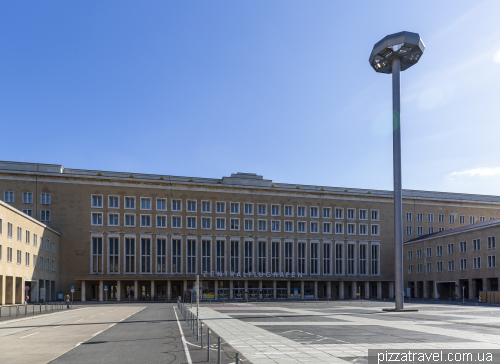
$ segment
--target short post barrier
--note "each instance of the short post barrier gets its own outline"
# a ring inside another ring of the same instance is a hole
[[[195,331],[196,321],[193,315],[193,321],[192,326],[193,332],[193,336],[195,335]]]
[[[19,313],[19,306],[16,306],[16,317],[18,317]]]
[[[27,316],[27,303],[25,306],[25,316]]]
[[[11,306],[9,306],[9,318],[11,315]]]
[[[222,338],[218,337],[218,359],[217,363],[220,364],[221,364],[221,339]]]
[[[207,341],[207,361],[210,361],[210,328],[208,328]]]
[[[203,349],[203,324],[204,323],[200,322],[200,327],[201,343],[201,349]]]
[[[235,359],[235,364],[239,364],[240,360],[239,359],[239,354],[237,351]]]
[[[42,307],[40,302],[39,307],[40,315],[42,311]]]

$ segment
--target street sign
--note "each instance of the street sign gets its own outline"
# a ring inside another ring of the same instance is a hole
[[[74,286],[71,286],[71,289],[74,290]]]
[[[74,293],[74,288],[71,288],[71,293]]]
[[[25,286],[25,290],[29,290],[31,288],[29,286]]]
[[[130,291],[131,289],[131,287],[127,287],[127,290]]]
[[[104,286],[104,291],[107,291],[108,290],[108,286]]]

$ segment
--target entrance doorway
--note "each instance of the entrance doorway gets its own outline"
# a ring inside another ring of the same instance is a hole
[[[91,299],[94,300],[99,300],[99,290],[100,286],[98,285],[91,285]]]
[[[177,302],[178,297],[182,297],[182,293],[181,286],[182,285],[178,284],[173,283],[172,286],[172,298],[176,300]]]
[[[151,286],[149,285],[141,285],[141,295],[140,299],[143,300],[151,300]]]
[[[167,286],[165,285],[157,285],[156,288],[156,293],[157,299],[166,299],[167,297]]]

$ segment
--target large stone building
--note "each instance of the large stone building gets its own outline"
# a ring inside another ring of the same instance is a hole
[[[7,203],[0,201],[0,304],[20,304],[26,302],[40,302],[56,300],[56,289],[58,285],[59,269],[59,245],[60,233],[20,211]],[[9,200],[13,191],[9,191],[3,195]],[[28,201],[33,198],[33,194],[27,194]]]
[[[460,298],[472,299],[479,298],[479,291],[498,291],[500,269],[496,263],[496,254],[497,250],[496,237],[500,235],[500,219],[493,219],[414,238],[404,243],[405,287],[410,288],[410,296],[421,298],[451,299]]]
[[[196,274],[200,275],[204,298],[245,298],[245,291],[250,298],[324,297],[341,298],[355,297],[357,292],[363,297],[394,297],[393,280],[393,200],[391,191],[384,191],[277,183],[254,174],[238,173],[219,179],[68,169],[58,165],[0,162],[0,186],[4,201],[62,233],[59,264],[60,290],[68,292],[71,286],[76,286],[75,299],[166,299],[181,296],[193,286]],[[407,240],[428,232],[464,225],[470,221],[500,217],[500,197],[404,190],[403,195],[404,227]],[[24,201],[24,193],[32,193],[33,200]]]

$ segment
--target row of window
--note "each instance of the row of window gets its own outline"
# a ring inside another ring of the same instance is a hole
[[[18,242],[23,242],[23,235],[24,239],[25,244],[30,245],[32,242],[34,247],[38,247],[38,242],[40,242],[40,250],[44,249],[50,252],[52,246],[52,253],[56,253],[56,245],[53,241],[51,245],[50,239],[46,239],[42,236],[38,237],[38,234],[31,234],[30,230],[25,230],[24,235],[21,227],[17,226],[16,233],[16,237]],[[13,225],[11,222],[7,222],[7,238],[12,239],[13,237]],[[0,219],[0,235],[3,235],[3,219]]]
[[[411,222],[413,218],[413,213],[407,211],[405,214],[406,221]],[[424,214],[422,213],[416,213],[416,222],[423,222]],[[434,213],[427,213],[427,222],[432,223],[434,222]],[[455,224],[456,214],[450,214],[448,220],[450,224]],[[445,214],[438,214],[438,223],[445,223]],[[466,215],[459,215],[459,224],[466,224]],[[477,222],[475,216],[469,216],[469,224],[473,224]],[[487,220],[485,216],[479,216],[479,222],[483,222]],[[494,217],[490,217],[490,220],[496,219]]]
[[[487,268],[496,268],[496,255],[488,255],[487,258]],[[472,268],[475,269],[481,269],[481,257],[475,257],[471,260],[473,261]],[[468,270],[467,263],[467,258],[461,258],[460,261],[460,270]],[[455,271],[455,260],[448,260],[448,271]],[[443,272],[443,261],[437,261],[436,264],[436,272]],[[431,274],[432,270],[432,263],[428,262],[426,265],[426,272]],[[422,263],[418,263],[420,264],[416,264],[417,269],[416,273],[418,274],[422,273]],[[413,274],[413,265],[408,265],[408,274]]]
[[[487,237],[487,249],[496,249],[496,240],[495,236]],[[472,250],[477,251],[481,250],[481,239],[472,239]],[[467,253],[467,242],[462,240],[459,244],[459,253]],[[448,255],[454,254],[455,250],[455,244],[450,242],[447,246],[447,251]],[[443,256],[443,247],[444,246],[440,245],[436,247],[436,256]],[[426,247],[426,257],[432,257],[432,247]],[[416,259],[422,259],[422,249],[416,249]],[[407,260],[413,260],[413,251],[408,249],[407,254]]]
[[[227,227],[226,223],[226,218],[215,218],[215,227],[212,223],[212,218],[206,217],[201,217],[201,226],[198,225],[198,218],[187,216],[185,226],[189,229],[208,229],[225,230],[228,228],[231,230],[239,230],[242,228],[246,231],[257,231],[288,232],[294,232],[294,221],[289,221],[271,220],[269,225],[268,219],[257,220],[256,225],[254,219],[243,219],[243,226],[240,226],[240,218],[231,218]],[[322,225],[322,233],[329,234],[333,233],[332,223],[323,222],[321,226],[319,222],[302,222],[300,221],[296,223],[297,232],[302,233],[306,233],[308,228],[310,233],[319,233]],[[334,223],[334,230],[335,234],[341,234],[356,235],[356,223],[348,223],[346,232],[343,223]],[[371,235],[377,236],[380,235],[380,231],[379,224],[371,224],[368,231],[369,224],[358,224],[359,235],[368,235],[369,231]],[[140,215],[139,227],[153,227],[153,215],[146,214]],[[103,218],[104,214],[100,212],[91,212],[91,225],[104,226]],[[136,214],[124,214],[124,220],[123,225],[127,227],[136,227]],[[108,226],[120,226],[120,214],[116,213],[108,213]],[[167,228],[167,215],[156,215],[156,228]],[[182,228],[182,216],[171,216],[171,221],[170,223],[172,228]]]
[[[33,193],[31,192],[22,192],[22,202],[26,204],[30,204],[33,203]],[[15,197],[14,191],[4,191],[4,202],[11,203],[15,202],[14,201],[14,197]],[[51,194],[49,193],[41,193],[40,198],[41,205],[42,204],[47,205],[51,203]]]
[[[55,271],[56,267],[55,266],[55,259],[46,258],[33,254],[33,258],[34,268],[38,268],[48,270]],[[6,263],[13,263],[13,247],[6,247]],[[31,255],[28,251],[24,253],[25,258],[24,262],[25,266],[29,267],[31,263]],[[16,263],[20,266],[22,263],[22,255],[23,257],[22,250],[17,249]],[[0,261],[3,261],[3,247],[4,246],[0,245]]]
[[[212,240],[201,239],[201,246],[197,246],[200,242],[194,239],[187,239],[184,246],[181,239],[172,238],[168,254],[167,251],[167,239],[157,238],[155,248],[151,238],[140,238],[136,247],[136,238],[126,236],[121,247],[119,237],[108,237],[107,254],[107,274],[120,274],[120,254],[122,254],[123,269],[124,273],[135,274],[137,262],[141,274],[154,274],[183,273],[183,263],[187,274],[206,273],[227,273],[236,274],[240,273],[249,274],[254,272],[263,274],[272,273],[288,273],[336,275],[378,275],[380,270],[379,245],[372,243],[369,247],[368,243],[347,243],[344,249],[344,243],[335,243],[332,251],[332,243],[311,243],[297,242],[294,248],[294,242],[269,242],[257,241],[230,241],[228,245],[226,240],[216,240],[214,247]],[[102,237],[91,237],[91,274],[104,274],[103,258],[104,250]],[[320,259],[324,261],[320,273]],[[136,259],[136,250],[138,250],[138,263]],[[215,249],[215,257],[211,256]]]
[[[226,210],[226,202],[215,202],[215,213],[224,213],[254,215],[255,212],[258,215],[268,215],[269,211],[267,204],[257,204],[257,208],[255,209],[254,203],[243,203],[243,210],[240,210],[240,202],[229,202],[229,211]],[[91,195],[91,208],[103,208],[103,195]],[[148,197],[140,197],[140,210],[152,210],[152,199]],[[136,209],[136,197],[124,197],[124,209]],[[194,200],[186,200],[186,212],[198,212],[198,201]],[[119,200],[119,196],[108,196],[108,208],[120,208]],[[156,210],[163,211],[167,211],[167,199],[156,198]],[[271,216],[281,216],[282,212],[282,206],[277,204],[270,204],[270,210]],[[212,213],[212,201],[201,201],[201,212],[208,213]],[[182,211],[182,200],[171,199],[171,211]],[[320,218],[320,207],[309,207],[309,216],[312,218]],[[307,217],[307,210],[305,206],[296,206],[296,213],[297,217]],[[294,217],[294,206],[289,205],[285,205],[283,214],[290,217]],[[334,214],[336,219],[344,219],[344,208],[334,208]],[[356,219],[356,209],[348,207],[346,215],[347,219]],[[332,208],[322,208],[322,218],[332,218]],[[360,209],[359,214],[359,220],[368,220],[368,209]],[[379,210],[371,210],[370,217],[372,221],[379,221]]]

